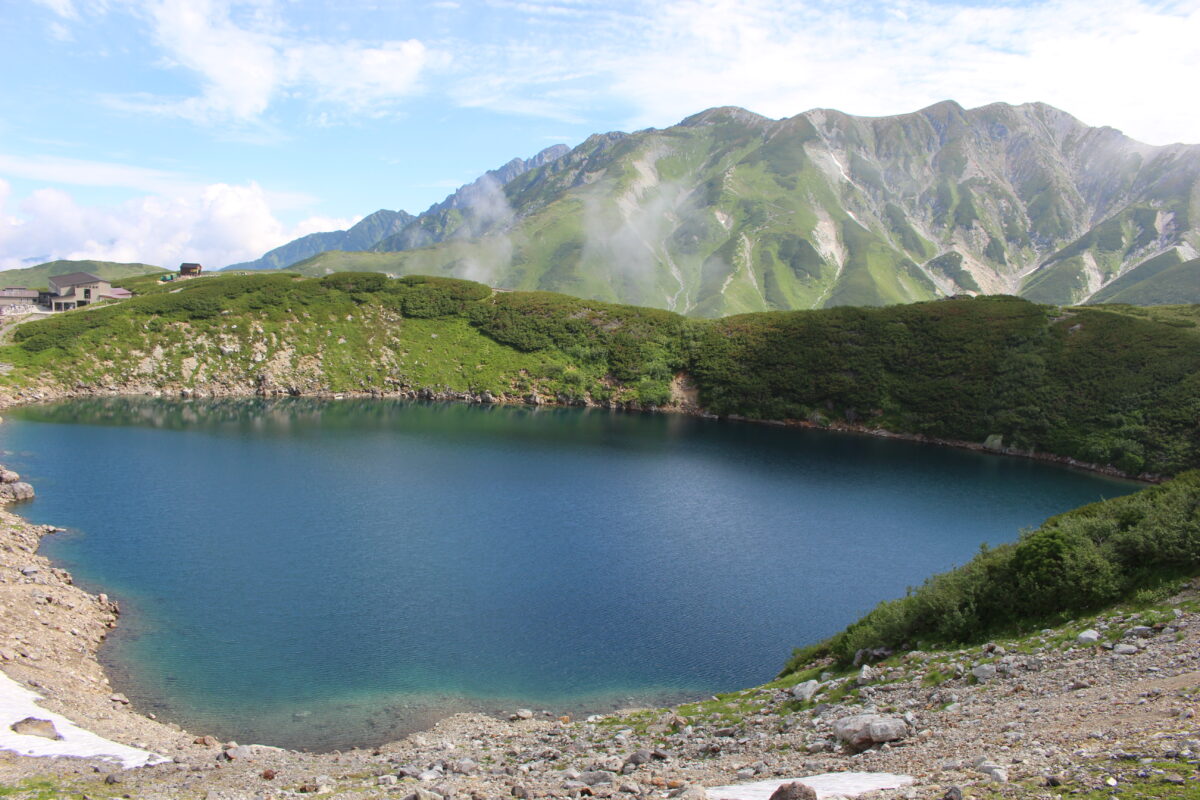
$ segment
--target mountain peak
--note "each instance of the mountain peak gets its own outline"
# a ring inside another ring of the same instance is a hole
[[[766,124],[772,121],[768,118],[740,107],[732,106],[724,106],[711,108],[687,117],[678,124],[682,127],[694,127],[735,122],[757,126]]]

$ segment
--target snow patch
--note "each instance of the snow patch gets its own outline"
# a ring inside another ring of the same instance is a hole
[[[782,785],[798,781],[816,791],[818,800],[834,797],[854,797],[872,791],[898,788],[915,782],[912,777],[887,773],[844,772],[840,773],[826,773],[805,777],[767,780],[753,783],[709,788],[706,790],[709,800],[767,800]]]
[[[167,758],[149,751],[118,744],[79,727],[65,717],[38,706],[35,701],[41,698],[0,672],[0,749],[26,756],[97,758],[121,764],[126,769],[166,762]],[[61,738],[53,740],[38,736],[17,734],[10,728],[13,724],[28,717],[51,721]]]

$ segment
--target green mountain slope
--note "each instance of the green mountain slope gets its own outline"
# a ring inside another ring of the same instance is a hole
[[[471,183],[463,186],[418,217],[403,211],[377,210],[346,230],[314,233],[278,247],[256,260],[226,266],[224,270],[272,270],[285,269],[303,260],[328,251],[363,251],[372,249],[385,239],[398,249],[407,249],[430,245],[444,240],[470,237],[480,232],[479,220],[490,218],[487,209],[493,205],[502,212],[502,186],[525,172],[547,164],[569,151],[565,145],[555,145],[541,151],[530,159],[513,159],[498,169],[489,171]],[[460,210],[469,206],[477,212],[465,217]]]
[[[88,272],[110,281],[168,271],[161,267],[138,263],[122,263],[88,260],[58,260],[26,268],[0,271],[0,287],[22,287],[34,289],[47,289],[49,277],[77,272]]]
[[[1013,293],[1055,305],[1084,302],[1161,254],[1175,250],[1186,260],[1200,252],[1200,216],[1191,206],[1200,193],[1200,146],[1144,146],[1109,128],[1092,128],[1045,104],[993,105],[967,111],[948,101],[909,115],[868,119],[820,109],[776,122],[734,107],[708,110],[667,129],[593,136],[570,152],[455,204],[433,208],[415,220],[408,232],[380,240],[371,255],[322,252],[291,267],[314,277],[345,268],[462,277],[510,289],[559,291],[596,299],[662,307],[693,316],[718,316],[749,311],[899,303],[961,293]],[[1200,301],[1199,288],[1194,293],[1174,299]]]
[[[347,230],[313,233],[271,250],[255,261],[238,263],[223,268],[227,270],[272,270],[283,269],[292,264],[322,252],[333,250],[368,250],[381,240],[401,230],[416,218],[406,212],[381,209],[367,216]]]
[[[392,279],[373,273],[337,273],[319,280],[284,275],[218,276],[84,313],[70,313],[18,327],[0,357],[14,369],[0,378],[0,387],[62,392],[199,392],[209,394],[309,394],[329,392],[652,407],[678,402],[684,383],[695,388],[700,406],[716,414],[881,428],[911,434],[1051,453],[1132,472],[1174,473],[1200,464],[1200,307],[1083,307],[1063,311],[1011,297],[985,297],[870,308],[758,313],[713,320],[690,319],[664,310],[616,305],[542,292],[495,292],[479,283],[424,277]]]

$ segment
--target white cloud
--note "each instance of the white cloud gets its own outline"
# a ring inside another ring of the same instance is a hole
[[[259,122],[275,102],[291,98],[343,107],[353,113],[386,106],[418,91],[421,73],[444,58],[415,39],[376,42],[308,40],[292,35],[281,18],[282,11],[270,0],[134,0],[133,8],[150,23],[153,41],[162,54],[162,65],[183,70],[199,79],[200,92],[182,99],[143,94],[108,97],[109,104],[127,110],[177,116],[204,124]]]
[[[346,227],[347,220],[313,217],[289,228],[276,218],[269,194],[256,184],[241,185],[214,184],[175,194],[142,196],[113,207],[84,206],[62,189],[42,188],[15,202],[7,182],[0,181],[0,269],[10,269],[49,259],[94,259],[127,262],[141,262],[171,267],[183,261],[197,261],[213,268],[259,257],[262,253],[303,234]]]
[[[623,15],[592,7],[593,17],[570,33],[560,24],[546,46],[516,40],[474,62],[454,93],[460,104],[512,109],[558,119],[587,118],[599,98],[633,108],[627,127],[662,126],[714,105],[740,105],[773,117],[791,116],[814,107],[830,107],[856,114],[883,115],[908,112],[948,98],[970,107],[995,102],[1046,101],[1097,125],[1110,124],[1148,142],[1200,141],[1200,108],[1180,99],[1181,79],[1200,73],[1200,2],[1193,0],[1050,0],[1018,4],[893,0],[848,4],[826,0],[675,0],[662,3],[646,2]],[[560,5],[517,3],[523,12],[546,14]]]
[[[78,13],[74,5],[73,0],[34,0],[39,4],[49,9],[59,16],[68,19],[78,19]]]

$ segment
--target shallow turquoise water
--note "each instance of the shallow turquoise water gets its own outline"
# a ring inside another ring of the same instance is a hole
[[[456,710],[531,708],[576,712],[700,696],[770,680],[795,646],[816,641],[930,574],[968,560],[983,542],[1004,542],[1056,512],[1137,489],[1133,484],[1027,461],[859,436],[677,417],[580,410],[411,404],[382,401],[189,402],[105,399],[15,410],[0,430],[4,459],[35,485],[39,499],[21,509],[31,519],[72,529],[45,541],[43,549],[93,589],[103,588],[124,606],[121,627],[102,653],[118,684],[143,710],[223,738],[320,749],[379,743]]]

